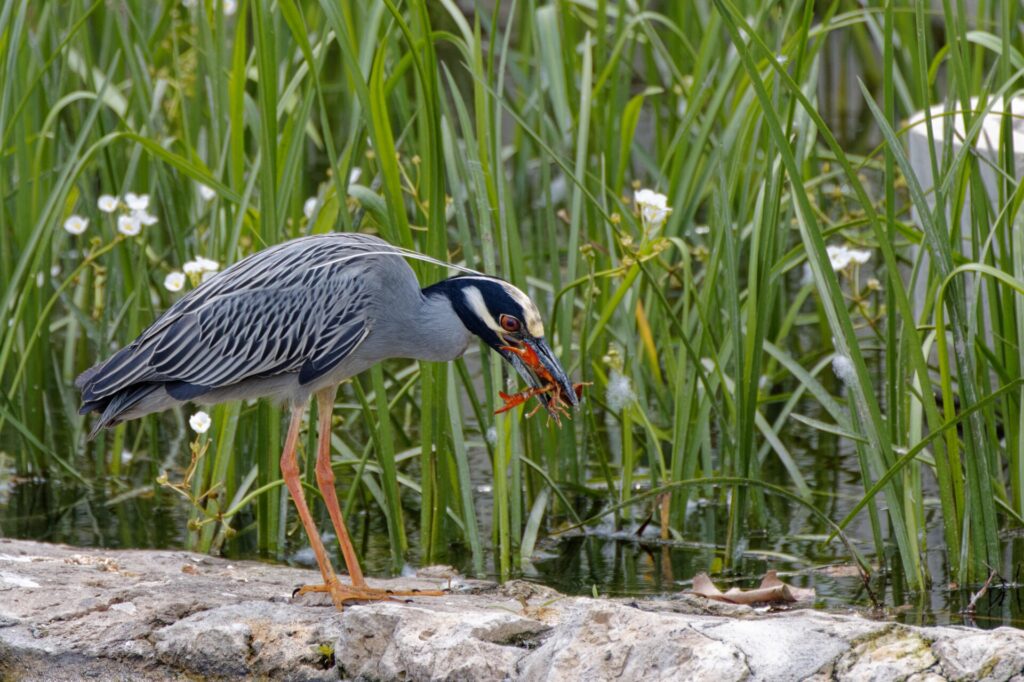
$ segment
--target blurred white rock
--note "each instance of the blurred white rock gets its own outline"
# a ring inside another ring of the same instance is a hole
[[[1011,98],[1008,108],[1004,100],[989,100],[984,104],[977,98],[972,98],[970,117],[973,127],[978,116],[982,117],[979,130],[973,141],[973,152],[979,161],[979,170],[993,217],[999,214],[999,182],[1002,176],[1000,154],[1003,147],[1002,128],[1005,113],[1010,113],[1014,155],[1015,179],[1024,176],[1024,98]],[[918,112],[909,118],[907,138],[910,163],[924,193],[928,208],[934,212],[936,204],[936,188],[942,181],[933,177],[927,122],[931,121],[935,156],[941,174],[944,166],[948,167],[953,159],[943,159],[947,144],[951,145],[953,158],[960,154],[967,140],[967,128],[962,108],[958,102],[937,105]],[[980,237],[981,247],[976,254],[973,244],[970,191],[968,191],[958,219],[953,221],[948,205],[945,216],[951,244],[959,238],[959,253],[971,260],[982,260],[991,225],[986,225]],[[918,313],[923,309],[927,288],[922,277],[914,287],[915,307]],[[969,303],[974,299],[973,276],[966,276]],[[912,219],[917,226],[923,229],[923,221],[915,205],[912,210]],[[926,250],[922,255],[922,273],[928,272],[929,256]],[[990,247],[997,256],[1000,252],[999,241],[994,239]],[[921,248],[915,246],[911,254],[916,258]],[[990,328],[986,319],[986,331]]]

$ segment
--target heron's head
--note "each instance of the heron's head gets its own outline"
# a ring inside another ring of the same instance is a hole
[[[442,283],[455,311],[468,330],[480,338],[503,357],[532,388],[546,384],[545,372],[560,388],[566,401],[575,406],[578,400],[571,381],[545,340],[543,323],[536,305],[525,293],[506,281],[496,278],[472,275],[452,278]],[[535,355],[538,367],[531,367],[524,357],[531,358]],[[547,404],[547,396],[542,394],[541,399]]]

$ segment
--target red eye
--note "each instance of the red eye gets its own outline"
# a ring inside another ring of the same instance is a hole
[[[520,321],[516,318],[512,316],[502,314],[499,319],[499,322],[501,326],[506,332],[513,333],[519,332],[521,325]]]

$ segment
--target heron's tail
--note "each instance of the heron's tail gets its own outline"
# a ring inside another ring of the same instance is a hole
[[[83,415],[93,412],[101,413],[89,434],[87,439],[92,440],[102,429],[114,426],[124,420],[126,414],[130,412],[144,400],[163,387],[161,383],[148,382],[129,386],[111,395],[84,402],[79,411]],[[76,380],[76,384],[86,385],[90,377],[86,376],[94,370],[88,370]]]

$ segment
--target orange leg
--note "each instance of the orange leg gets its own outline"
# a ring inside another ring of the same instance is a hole
[[[296,506],[300,519],[309,539],[325,583],[330,584],[337,581],[335,574],[305,500],[300,480],[300,474],[295,453],[303,414],[305,410],[305,405],[292,407],[291,419],[280,464],[283,479]]]
[[[317,559],[325,584],[302,586],[297,593],[328,592],[335,606],[340,610],[347,601],[382,601],[397,597],[424,596],[443,596],[445,592],[433,590],[394,591],[371,588],[366,583],[344,522],[336,494],[334,477],[330,459],[331,413],[333,409],[335,389],[328,389],[317,394],[319,415],[318,453],[315,471],[319,488],[332,521],[352,584],[347,586],[340,582],[334,572],[305,502],[299,482],[294,452],[298,436],[298,428],[304,408],[293,408],[293,414],[282,462],[282,470]],[[286,458],[289,464],[286,468]]]
[[[353,586],[362,587],[366,586],[359,562],[345,524],[336,493],[334,476],[330,458],[331,442],[331,422],[336,388],[330,388],[317,393],[318,417],[318,452],[316,464],[316,474],[318,485],[329,514],[333,526],[338,538],[340,548]]]

